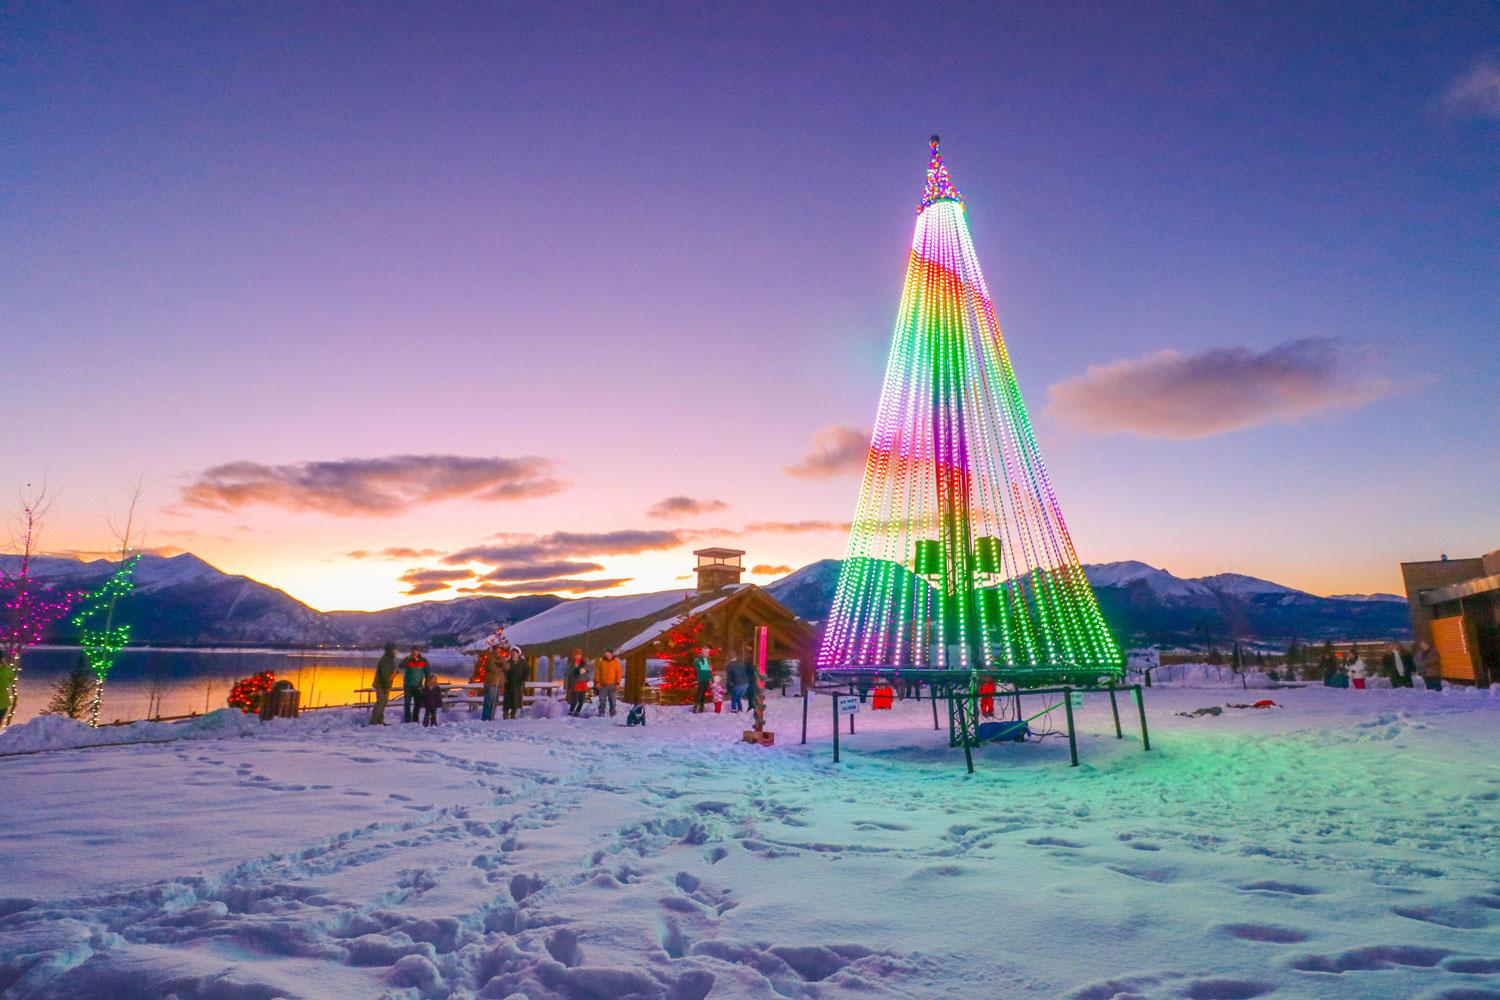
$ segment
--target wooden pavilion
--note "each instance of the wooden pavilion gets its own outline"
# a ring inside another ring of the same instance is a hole
[[[646,694],[647,661],[656,656],[667,631],[687,614],[687,621],[702,618],[704,643],[718,650],[713,662],[718,670],[741,648],[754,649],[756,627],[768,626],[767,660],[796,660],[806,667],[814,663],[817,651],[818,633],[815,627],[797,616],[760,586],[743,585],[704,600],[688,600],[668,610],[663,617],[616,647],[626,666],[624,697],[629,702],[641,702]]]

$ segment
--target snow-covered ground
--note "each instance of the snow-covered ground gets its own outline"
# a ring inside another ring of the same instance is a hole
[[[927,704],[859,716],[842,765],[830,762],[828,701],[819,702],[809,747],[797,747],[800,701],[772,698],[775,748],[738,744],[739,719],[655,709],[644,731],[592,718],[364,729],[342,710],[263,724],[226,714],[179,726],[125,727],[107,735],[169,742],[0,756],[0,993],[9,998],[527,997],[531,999],[1114,997],[1500,999],[1500,697],[1470,692],[1308,690],[1268,692],[1286,707],[1186,719],[1175,712],[1265,697],[1231,690],[1153,689],[1148,704],[1154,750],[1113,737],[1106,700],[1092,697],[1080,717],[1082,767],[1069,769],[1064,739],[982,748],[973,777],[932,726]],[[68,726],[44,719],[0,737],[0,753],[69,742]]]

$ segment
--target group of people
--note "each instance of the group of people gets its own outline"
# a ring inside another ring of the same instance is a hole
[[[403,696],[403,722],[435,726],[445,695],[420,646],[413,646],[409,654],[398,662],[396,644],[387,644],[375,671],[370,725],[386,725],[385,716],[393,689],[399,679]],[[505,719],[516,718],[522,705],[526,685],[532,672],[520,649],[504,639],[503,629],[499,629],[477,656],[472,682],[483,684],[482,720],[489,721],[501,710]],[[692,713],[704,713],[711,701],[719,711],[727,689],[732,714],[756,708],[759,675],[747,648],[741,647],[725,666],[721,676],[715,672],[708,647],[697,651],[693,663],[696,688],[692,701]],[[581,717],[592,691],[599,716],[616,717],[625,667],[611,648],[590,663],[579,648],[569,657],[563,681],[569,716]]]
[[[1369,685],[1370,679],[1382,674],[1389,677],[1392,687],[1411,687],[1422,686],[1429,690],[1439,690],[1442,686],[1440,661],[1438,651],[1427,642],[1418,642],[1409,658],[1398,644],[1393,644],[1385,659],[1387,669],[1375,669],[1361,656],[1355,655],[1350,663],[1343,663],[1340,655],[1326,647],[1319,661],[1323,684],[1327,687],[1364,689]]]
[[[575,649],[569,659],[564,681],[567,697],[569,715],[575,717],[581,716],[592,686],[598,701],[598,715],[603,716],[607,707],[609,716],[614,717],[617,712],[618,689],[623,679],[623,665],[612,649],[607,649],[591,666],[584,658],[582,650]]]
[[[413,646],[407,656],[397,664],[397,645],[389,643],[376,667],[373,684],[374,698],[369,725],[386,725],[385,716],[392,690],[399,674],[403,696],[403,723],[419,722],[424,726],[436,725],[444,697],[444,692],[419,646]],[[525,684],[530,677],[530,668],[518,647],[491,643],[477,657],[474,681],[483,683],[482,719],[489,722],[503,706],[503,718],[516,719],[522,704]]]
[[[708,647],[700,649],[694,658],[695,690],[691,711],[696,714],[705,712],[707,703],[712,700],[717,712],[720,708],[726,688],[730,699],[730,711],[737,714],[756,705],[755,693],[759,688],[759,673],[747,647],[740,647],[724,667],[722,684],[714,671]]]

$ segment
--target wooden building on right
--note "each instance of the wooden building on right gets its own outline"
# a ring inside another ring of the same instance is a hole
[[[1486,687],[1500,679],[1500,549],[1478,557],[1411,562],[1401,563],[1415,643],[1430,645],[1437,655],[1440,675],[1444,680]]]

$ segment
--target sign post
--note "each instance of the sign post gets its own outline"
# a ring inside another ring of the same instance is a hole
[[[767,656],[769,626],[757,626],[755,632],[755,657],[751,668],[756,671],[757,682],[754,686],[751,705],[754,718],[753,729],[743,731],[742,741],[764,746],[774,745],[774,733],[765,730],[765,702],[767,682],[766,660]]]

